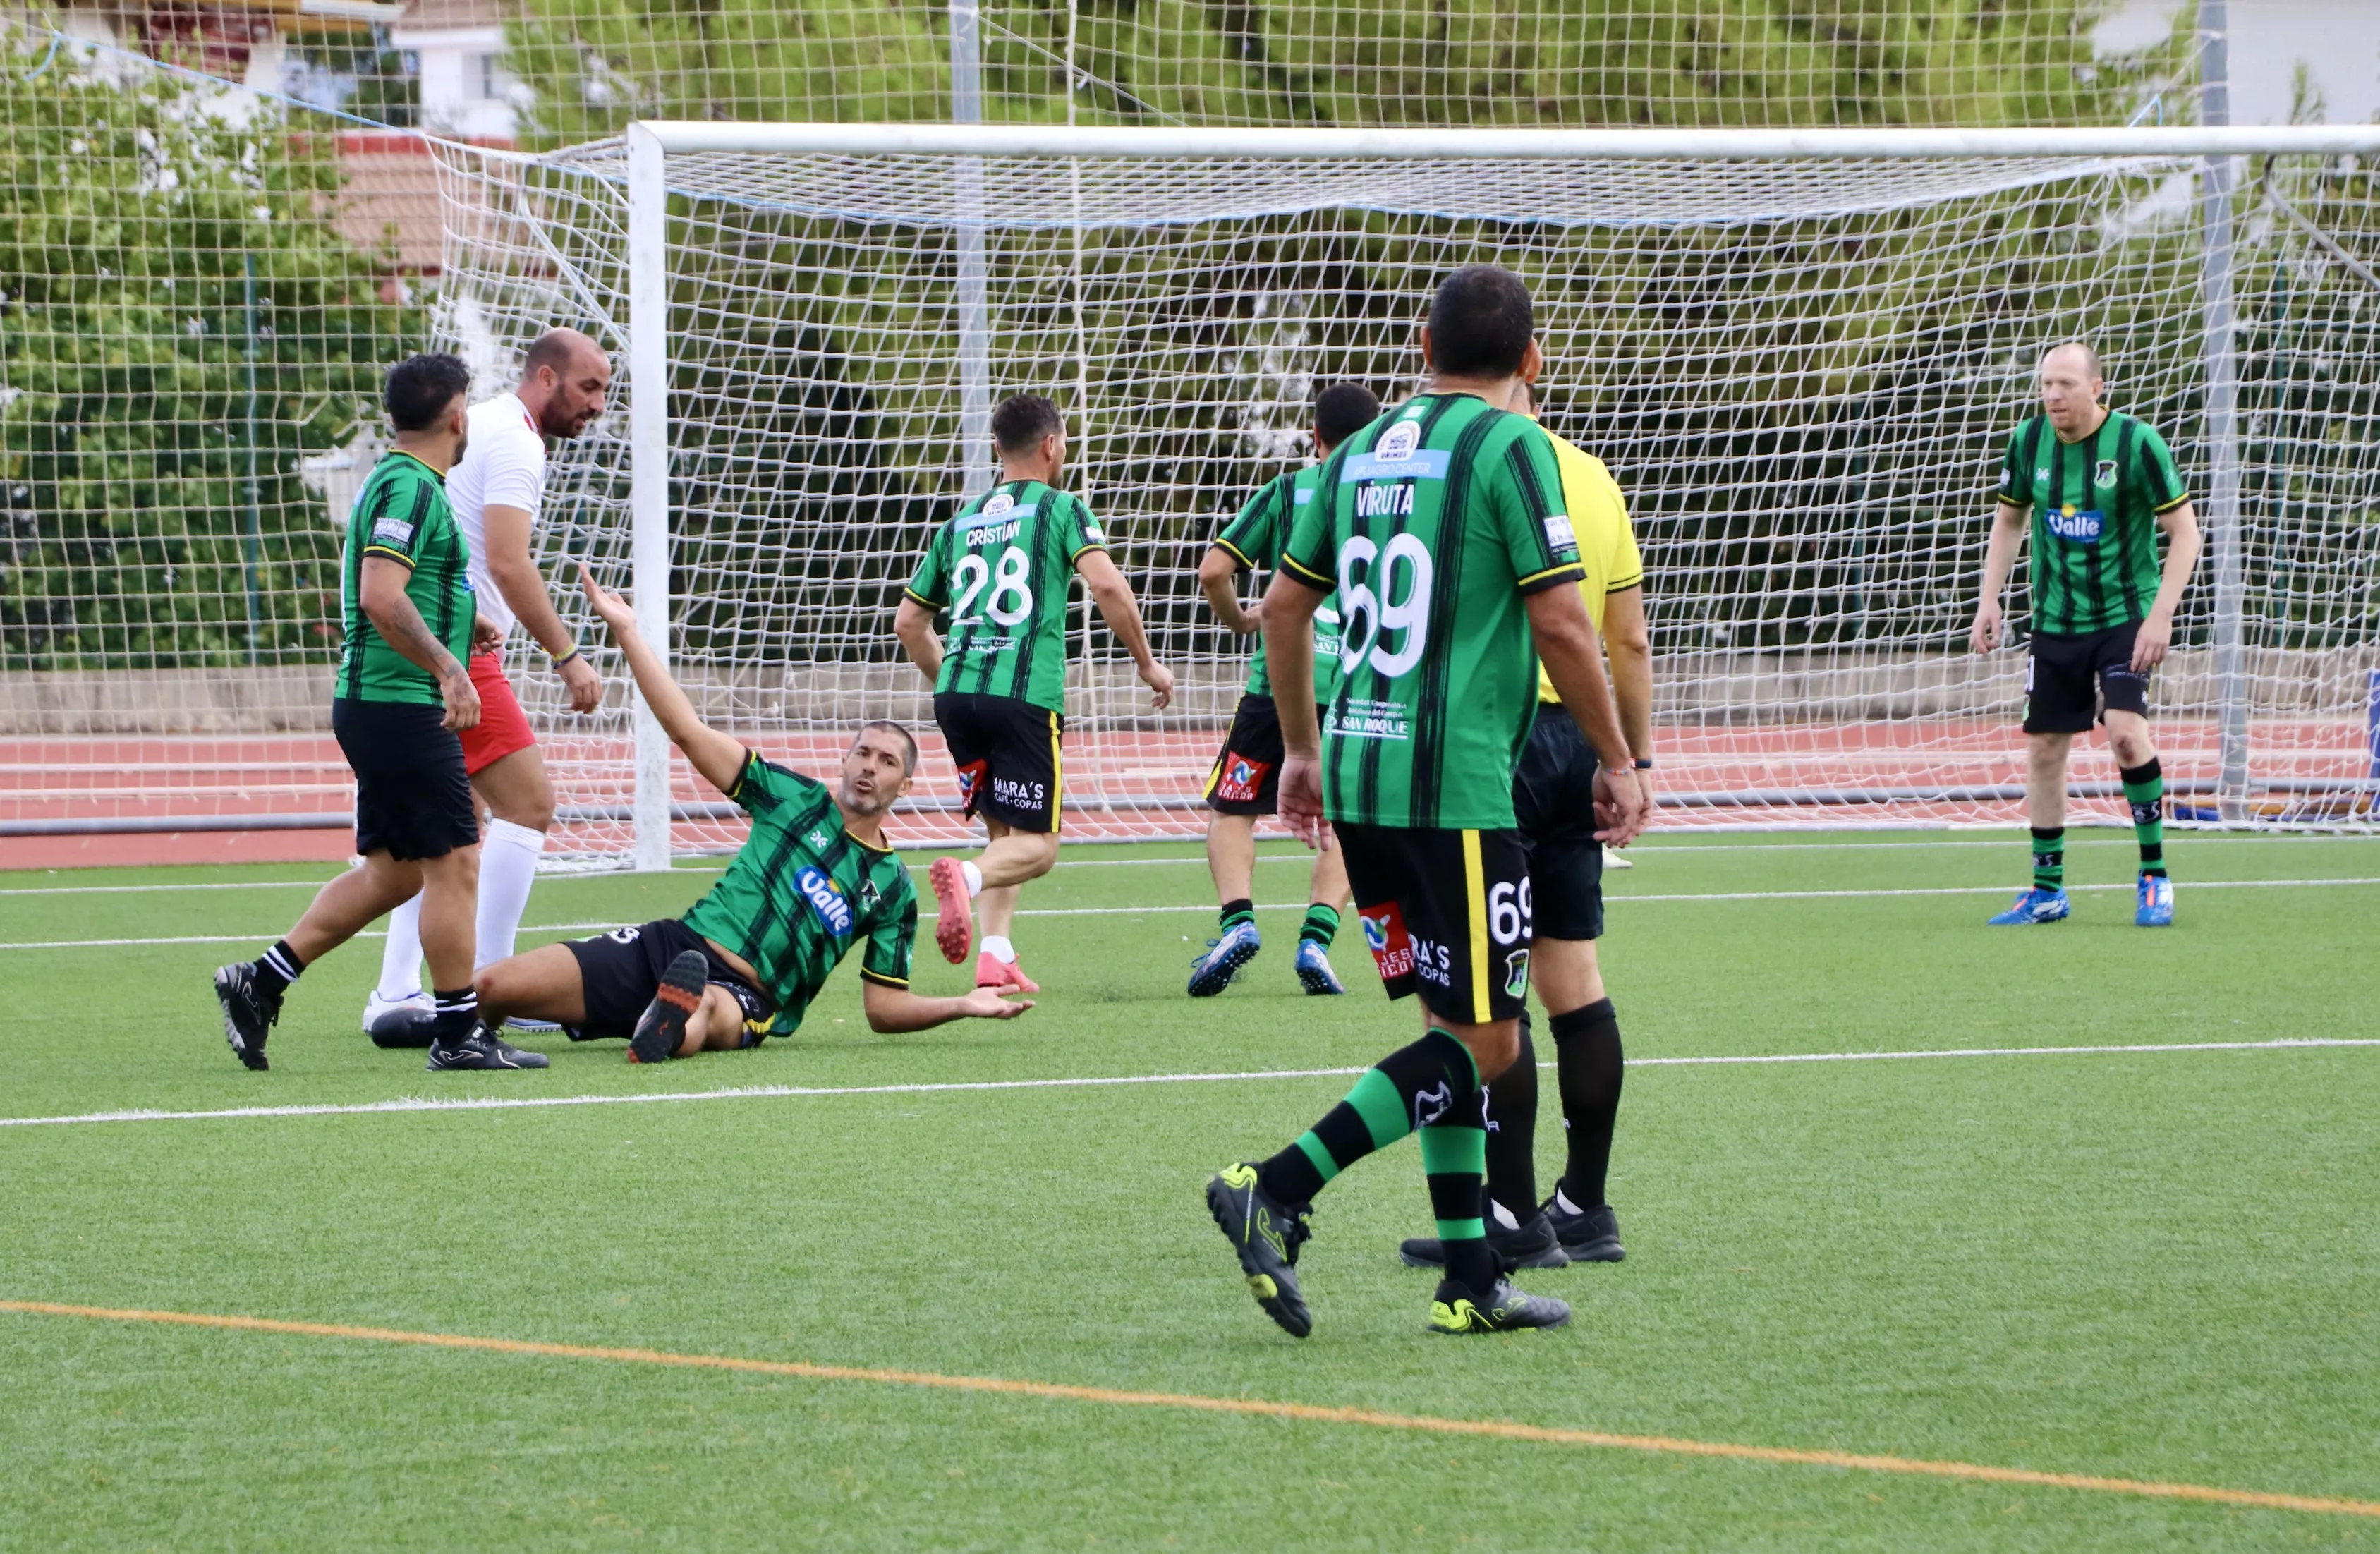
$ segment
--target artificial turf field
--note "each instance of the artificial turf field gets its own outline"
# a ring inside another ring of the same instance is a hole
[[[1209,886],[1193,847],[1078,848],[1024,900],[1019,942],[1046,993],[1022,1021],[873,1036],[849,965],[793,1038],[651,1070],[626,1065],[622,1046],[540,1038],[549,1072],[436,1076],[356,1030],[378,940],[327,956],[293,991],[263,1075],[241,1070],[223,1042],[206,974],[271,942],[328,869],[301,866],[0,875],[6,1118],[355,1105],[408,1098],[569,1098],[1178,1074],[1244,1075],[1178,1083],[716,1097],[660,1103],[79,1122],[0,1128],[0,1301],[224,1316],[795,1364],[776,1372],[0,1310],[0,1548],[2252,1548],[2380,1545],[2380,839],[2175,838],[2179,926],[2132,929],[2128,834],[2083,832],[2069,861],[2074,920],[2008,934],[1981,927],[2022,878],[2022,840],[1973,833],[1657,839],[1612,881],[1606,964],[1632,1061],[1611,1181],[1629,1259],[1524,1277],[1577,1309],[1568,1330],[1450,1342],[1420,1333],[1431,1282],[1393,1255],[1428,1219],[1412,1145],[1358,1165],[1324,1195],[1301,1267],[1318,1326],[1300,1344],[1257,1310],[1199,1197],[1211,1170],[1278,1148],[1344,1092],[1348,1077],[1266,1072],[1363,1067],[1417,1028],[1378,996],[1353,922],[1335,953],[1351,997],[1303,998],[1288,970],[1296,907],[1263,914],[1268,950],[1220,1000],[1184,998],[1188,956],[1213,931]],[[1410,1415],[2276,1493],[2335,1502],[2312,1510],[1427,1428]],[[530,923],[609,926],[682,910],[709,874],[540,881]],[[2312,1039],[2374,1044],[1734,1064],[1655,1060]],[[1364,1411],[1362,1418],[1214,1413],[1181,1401],[1220,1398]],[[1110,1390],[1056,1396],[921,1386],[919,1373]],[[1303,865],[1269,853],[1258,899],[1302,904]],[[1562,1147],[1548,1074],[1538,1160],[1548,1191]],[[957,989],[922,934],[918,988]],[[905,1374],[822,1378],[802,1365]]]

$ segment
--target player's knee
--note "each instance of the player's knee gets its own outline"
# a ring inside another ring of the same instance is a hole
[[[715,984],[706,987],[704,999],[695,1019],[690,1020],[679,1055],[686,1056],[707,1050],[731,1050],[741,1046],[744,1033],[744,1012],[735,997],[724,989]]]

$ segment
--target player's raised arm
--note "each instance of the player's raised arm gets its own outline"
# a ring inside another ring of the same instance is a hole
[[[628,663],[638,687],[665,732],[706,781],[723,794],[732,792],[742,778],[748,752],[742,740],[710,727],[699,719],[692,703],[641,637],[631,606],[620,596],[601,588],[583,562],[580,565],[581,585],[597,615],[607,625]]]

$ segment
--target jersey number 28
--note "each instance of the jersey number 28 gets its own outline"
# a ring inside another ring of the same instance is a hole
[[[995,565],[988,565],[980,553],[971,552],[960,558],[953,575],[959,590],[951,621],[953,627],[979,625],[985,616],[1002,626],[1015,626],[1032,614],[1034,601],[1029,583],[1031,562],[1025,550],[1013,545],[1002,549]],[[988,586],[990,590],[984,601],[984,615],[972,613],[978,595],[984,595]]]

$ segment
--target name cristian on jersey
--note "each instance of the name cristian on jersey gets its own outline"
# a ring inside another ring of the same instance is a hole
[[[1038,502],[1018,505],[1012,494],[1001,492],[989,498],[978,511],[962,520],[965,545],[971,549],[1012,540],[1018,536],[1024,520],[1034,516],[1038,510]]]

